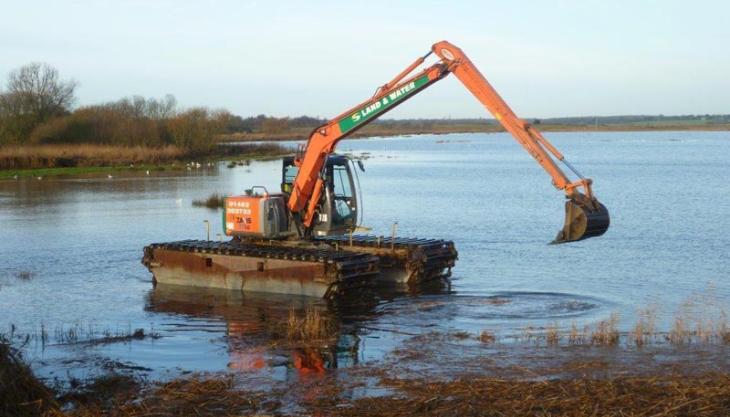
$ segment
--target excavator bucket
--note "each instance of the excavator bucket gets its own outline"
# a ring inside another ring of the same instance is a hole
[[[610,223],[610,219],[608,211],[605,206],[596,200],[588,202],[583,202],[573,199],[569,199],[565,204],[566,212],[565,223],[563,228],[552,243],[563,243],[581,240],[602,235],[608,228]]]

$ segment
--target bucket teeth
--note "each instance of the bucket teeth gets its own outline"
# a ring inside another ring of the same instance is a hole
[[[563,243],[582,240],[587,238],[599,236],[605,233],[610,224],[610,217],[608,211],[605,206],[596,200],[588,202],[581,202],[572,199],[565,202],[565,206],[566,210],[565,221],[563,228],[552,243]]]

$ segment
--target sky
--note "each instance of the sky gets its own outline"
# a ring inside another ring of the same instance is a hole
[[[377,86],[384,84],[437,41],[449,40],[464,51],[520,117],[541,117],[644,114],[705,114],[730,113],[730,1],[575,0],[535,1],[400,1],[152,0],[78,1],[40,0],[32,1],[0,0],[0,79],[3,85],[10,71],[30,62],[45,62],[57,68],[62,78],[78,80],[77,105],[95,104],[134,95],[158,97],[173,93],[181,105],[223,108],[245,117],[255,115],[332,117],[371,96]],[[448,77],[388,114],[388,118],[466,118],[490,116],[453,77]]]

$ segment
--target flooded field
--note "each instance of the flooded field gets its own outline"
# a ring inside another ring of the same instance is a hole
[[[637,323],[643,320],[658,345],[664,344],[680,317],[689,333],[701,338],[696,326],[711,327],[712,338],[723,338],[724,312],[730,309],[730,184],[730,136],[727,132],[551,133],[549,137],[583,173],[594,179],[595,192],[612,213],[612,226],[603,237],[566,245],[548,245],[563,224],[563,195],[552,187],[549,178],[507,134],[473,134],[344,140],[337,150],[364,158],[366,172],[359,174],[364,203],[364,225],[386,236],[397,221],[399,235],[451,239],[460,251],[450,291],[414,295],[386,293],[355,307],[332,310],[317,300],[158,286],[154,289],[150,274],[140,263],[143,247],[149,243],[206,237],[205,220],[210,221],[214,240],[221,232],[220,212],[191,204],[214,193],[233,194],[257,184],[278,190],[281,161],[264,161],[228,168],[226,162],[179,172],[135,173],[73,178],[50,178],[0,181],[0,331],[24,346],[25,355],[40,376],[61,382],[121,369],[159,380],[199,371],[230,371],[245,384],[259,388],[295,381],[312,374],[329,373],[334,379],[350,377],[357,365],[402,367],[402,371],[447,373],[464,367],[464,361],[498,357],[513,365],[539,361],[549,367],[567,358],[553,352],[549,361],[525,346],[549,345],[549,335],[558,333],[558,344],[571,345],[570,333],[576,329],[587,338],[609,320],[622,345],[629,345]],[[332,323],[332,335],[314,349],[288,344],[284,327],[293,309],[296,314],[317,310]],[[706,348],[710,357],[727,357],[723,343]],[[365,386],[353,388],[353,397],[378,391]],[[632,350],[626,364],[643,355]],[[447,357],[458,348],[459,358]]]

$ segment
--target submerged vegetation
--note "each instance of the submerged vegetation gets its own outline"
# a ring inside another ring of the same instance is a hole
[[[703,416],[726,415],[730,410],[730,369],[725,361],[710,359],[724,357],[730,336],[723,316],[711,321],[705,314],[700,322],[682,310],[672,328],[660,333],[656,328],[656,309],[640,310],[635,325],[626,332],[619,331],[619,318],[616,314],[580,329],[574,322],[566,328],[556,321],[543,327],[527,327],[513,340],[500,339],[495,331],[485,330],[476,335],[460,330],[414,334],[388,358],[353,368],[334,366],[333,350],[342,351],[338,336],[350,333],[328,309],[312,306],[282,314],[278,320],[260,328],[266,339],[260,349],[254,329],[247,325],[242,346],[231,338],[229,346],[246,360],[250,352],[272,351],[271,360],[281,366],[281,359],[291,356],[286,372],[299,372],[304,377],[290,385],[251,389],[229,373],[195,374],[161,382],[147,381],[110,370],[99,377],[51,388],[34,377],[5,339],[0,360],[0,377],[11,371],[21,376],[10,383],[0,378],[0,388],[15,387],[15,391],[0,392],[6,409],[27,411],[10,415],[40,415],[60,417],[182,415],[192,410],[200,416],[269,415],[393,416],[404,415],[563,415],[576,417],[598,415],[654,416]],[[108,343],[144,338],[155,333],[139,329],[105,339],[91,326],[76,325],[49,332],[42,327],[42,338],[63,344]],[[353,397],[352,390],[366,386],[374,391]],[[657,347],[649,351],[634,348],[653,344]],[[10,339],[28,342],[29,338],[18,335]],[[685,349],[685,344],[694,344],[701,349]],[[303,378],[316,372],[318,378]],[[429,368],[442,377],[431,376]],[[17,394],[26,388],[28,395]]]
[[[24,271],[20,271],[15,274],[16,278],[20,279],[21,280],[26,281],[30,280],[33,276],[33,274],[31,271],[23,270]]]
[[[290,310],[287,323],[287,336],[290,341],[306,343],[310,342],[319,342],[331,339],[336,335],[338,329],[334,321],[325,315],[321,314],[319,310],[312,308],[307,308],[302,316],[299,316],[294,310]]]
[[[350,373],[348,378],[322,378],[297,380],[298,388],[259,388],[252,390],[240,386],[231,374],[203,375],[196,374],[164,382],[151,383],[113,372],[94,379],[78,382],[76,388],[67,392],[54,390],[36,377],[7,343],[0,343],[0,414],[11,416],[80,417],[115,416],[121,417],[194,415],[201,416],[278,415],[383,416],[421,415],[430,416],[456,415],[461,416],[503,415],[538,416],[556,415],[577,417],[601,415],[642,416],[722,416],[730,414],[730,377],[725,372],[713,371],[648,375],[619,372],[603,377],[582,376],[545,378],[534,372],[530,378],[503,377],[474,373],[457,373],[448,379],[423,376],[407,376],[387,367],[375,367]],[[585,372],[604,366],[594,360],[578,361],[572,365]],[[353,388],[367,386],[380,394],[352,395]]]
[[[598,346],[618,346],[622,343],[628,346],[635,346],[640,348],[652,344],[668,344],[678,346],[690,344],[717,345],[730,345],[730,330],[724,314],[716,318],[706,317],[696,320],[680,314],[674,316],[671,328],[665,331],[659,331],[656,327],[656,313],[654,309],[640,311],[636,321],[629,332],[620,332],[618,328],[619,317],[615,312],[607,319],[600,321],[593,326],[587,325],[580,328],[573,321],[568,329],[563,329],[559,323],[555,322],[542,328],[537,328],[530,326],[523,328],[517,335],[511,335],[500,338],[494,330],[486,329],[472,338],[488,344],[500,342],[525,343],[548,346],[575,345]]]
[[[225,196],[217,193],[214,193],[205,199],[192,200],[192,205],[196,207],[205,207],[210,209],[214,209],[223,208],[225,203]]]

